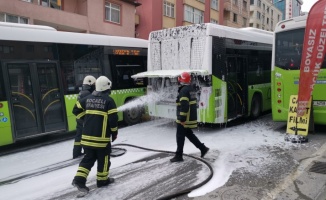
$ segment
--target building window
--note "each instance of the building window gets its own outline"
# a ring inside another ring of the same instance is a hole
[[[261,19],[261,13],[257,11],[257,19]]]
[[[218,10],[218,0],[211,0],[211,8],[215,10]]]
[[[238,5],[238,0],[233,0],[233,4]]]
[[[167,16],[173,18],[175,17],[174,12],[174,4],[166,1],[164,1],[164,3],[163,8],[164,8],[163,12],[164,16]]]
[[[41,0],[41,5],[45,7],[48,7],[61,10],[61,0]]]
[[[204,12],[202,11],[187,5],[185,5],[184,20],[188,22],[195,23],[203,23],[203,18]]]
[[[254,0],[250,0],[250,5],[254,5]]]
[[[250,22],[249,27],[253,27],[253,23],[251,23]]]
[[[273,10],[271,10],[271,15],[273,18]]]
[[[243,9],[246,10],[247,10],[247,1],[243,1]]]
[[[261,8],[261,0],[258,0],[257,2],[257,6]]]
[[[237,23],[237,14],[233,13],[233,22]]]
[[[28,24],[28,18],[17,16],[12,15],[4,13],[0,13],[0,21],[3,22],[19,23],[24,24]]]
[[[247,27],[247,19],[245,18],[243,18],[243,27]]]
[[[23,1],[31,3],[34,1],[31,0],[21,0]]]
[[[196,0],[203,3],[205,3],[205,0]]]
[[[106,2],[105,7],[105,20],[111,22],[115,23],[120,24],[120,16],[121,10],[120,5],[115,4],[108,2]]]
[[[210,23],[217,24],[218,24],[218,21],[214,19],[210,19]]]

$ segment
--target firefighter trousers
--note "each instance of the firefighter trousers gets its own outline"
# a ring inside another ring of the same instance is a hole
[[[185,137],[187,137],[191,143],[193,143],[197,148],[201,150],[205,149],[205,145],[202,143],[200,141],[190,128],[186,128],[182,125],[178,123],[177,126],[177,131],[176,135],[177,147],[176,155],[178,155],[182,156],[183,152],[184,145],[185,141]]]
[[[75,181],[85,184],[88,176],[91,169],[94,165],[97,160],[97,182],[104,182],[108,180],[109,170],[111,164],[110,159],[111,147],[111,143],[109,143],[106,148],[96,148],[98,149],[84,147],[85,155],[83,159],[81,161],[78,168],[76,176],[74,177]]]

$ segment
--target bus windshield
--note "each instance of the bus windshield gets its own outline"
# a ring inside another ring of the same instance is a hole
[[[275,50],[275,65],[283,69],[292,70],[296,70],[300,69],[300,67],[302,51],[304,35],[305,28],[300,28],[302,29],[298,29],[284,32],[276,33]]]

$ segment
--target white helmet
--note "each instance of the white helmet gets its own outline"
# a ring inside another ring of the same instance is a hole
[[[94,85],[96,81],[96,78],[95,77],[91,75],[88,75],[84,78],[83,83],[85,85]]]
[[[111,89],[112,85],[112,83],[108,78],[104,76],[100,76],[96,81],[96,91],[104,91],[110,89]]]

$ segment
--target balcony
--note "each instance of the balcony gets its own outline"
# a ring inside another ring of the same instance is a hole
[[[89,28],[88,22],[88,17],[84,15],[75,13],[69,10],[65,11],[61,10],[60,4],[56,4],[59,0],[52,1],[54,0],[42,0],[40,6],[38,1],[30,1],[13,0],[9,1],[0,1],[0,7],[8,13],[14,14],[23,17],[28,18],[30,24],[50,26],[57,29],[57,30],[75,32],[86,32]],[[80,12],[83,13],[83,11]]]
[[[232,10],[231,5],[232,4],[231,0],[225,0],[224,3],[224,11],[229,11],[230,12]]]

